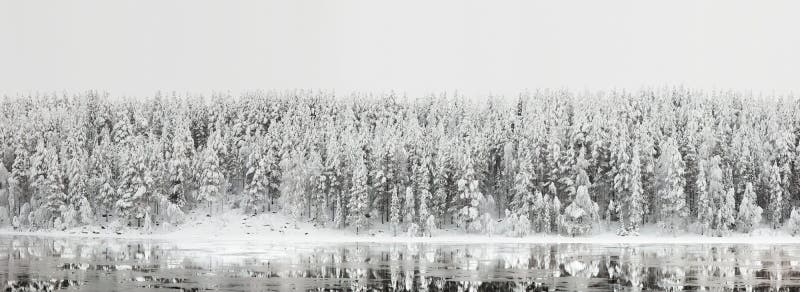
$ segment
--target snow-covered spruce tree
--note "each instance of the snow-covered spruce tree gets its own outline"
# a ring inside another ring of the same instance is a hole
[[[453,176],[451,156],[450,145],[441,136],[434,158],[432,170],[433,184],[434,190],[432,195],[430,208],[432,214],[436,215],[439,224],[444,225],[448,223],[453,223],[453,214],[448,212],[450,202],[449,197],[453,192],[453,186],[451,182],[454,180]],[[437,133],[443,131],[440,126],[437,126]]]
[[[345,200],[343,193],[337,193],[334,199],[334,211],[333,226],[336,228],[344,228],[346,224],[346,213],[344,200]]]
[[[425,233],[424,235],[431,237],[436,230],[437,229],[435,217],[433,214],[430,214],[425,221]]]
[[[716,214],[716,204],[723,191],[721,170],[717,173],[720,161],[713,158],[717,143],[713,127],[706,125],[701,121],[696,121],[700,128],[699,132],[695,135],[686,134],[691,139],[699,140],[699,146],[689,145],[691,152],[686,154],[686,170],[685,174],[687,179],[695,175],[694,187],[690,181],[688,181],[685,189],[690,214],[696,215],[700,234],[712,234],[717,227],[714,221]],[[691,111],[697,115],[697,111]],[[695,162],[693,166],[691,162]]]
[[[391,192],[390,215],[389,224],[390,222],[390,227],[393,233],[393,236],[397,236],[399,230],[400,218],[400,199],[398,193],[397,188],[393,188]]]
[[[417,203],[418,207],[417,217],[413,218],[418,225],[420,230],[423,234],[427,233],[427,226],[426,221],[430,212],[428,207],[431,195],[430,191],[432,178],[430,168],[430,162],[431,160],[428,154],[423,154],[418,164],[414,164],[414,183],[416,186]]]
[[[655,140],[648,126],[645,124],[637,127],[636,134],[636,146],[638,146],[641,160],[641,176],[643,195],[643,203],[642,208],[643,212],[642,223],[657,222],[658,216],[656,206],[657,183],[656,174],[657,169],[656,146]]]
[[[783,189],[781,184],[780,170],[776,163],[771,165],[773,166],[769,167],[768,189],[769,195],[770,223],[773,229],[777,229],[781,226],[782,220],[783,196]]]
[[[348,205],[347,223],[350,227],[355,228],[357,235],[361,231],[369,229],[368,211],[368,203],[369,199],[367,179],[367,169],[363,158],[358,154],[354,162],[350,193],[350,199]]]
[[[206,203],[209,216],[213,213],[213,203],[218,200],[223,192],[225,180],[222,170],[220,159],[218,153],[219,143],[221,143],[220,137],[218,132],[213,132],[207,141],[207,143],[200,155],[200,162],[198,171],[199,189],[197,193],[197,203]]]
[[[630,197],[631,187],[634,179],[631,172],[630,159],[628,152],[629,145],[626,137],[621,137],[615,144],[612,149],[614,162],[612,173],[614,173],[613,182],[613,187],[614,195],[619,201],[614,204],[612,197],[606,210],[606,220],[611,222],[613,213],[617,212],[617,217],[620,223],[619,231],[622,233],[627,229],[625,222],[625,216],[621,213],[625,209],[622,205],[621,198],[626,198]]]
[[[545,233],[550,232],[550,213],[549,202],[547,201],[547,197],[543,196],[540,191],[536,190],[535,194],[533,197],[533,201],[531,213],[534,215],[533,220],[531,225],[536,232]]]
[[[527,235],[532,231],[531,226],[532,228],[535,218],[535,212],[538,212],[534,209],[535,203],[535,195],[530,192],[526,192],[521,198],[517,199],[520,206],[515,209],[517,210],[512,211],[517,221],[516,222],[514,228],[516,234],[521,235]],[[515,230],[517,229],[524,229],[522,230]]]
[[[528,150],[529,145],[523,144],[519,146],[518,163],[518,169],[514,179],[514,183],[512,187],[513,197],[511,205],[511,211],[521,220],[525,220],[532,222],[537,222],[534,214],[538,214],[538,211],[533,210],[535,204],[536,198],[534,194],[535,188],[534,181],[535,171],[533,167],[533,154]],[[527,234],[528,230],[520,232]],[[538,225],[535,223],[534,226]]]
[[[720,160],[718,156],[714,156],[709,162],[708,169],[709,169],[708,182],[708,193],[711,203],[707,206],[711,216],[711,227],[717,235],[724,233],[727,233],[733,223],[733,218],[734,212],[733,208],[726,208],[726,191],[723,184],[723,174],[719,164],[720,164]]]
[[[587,188],[591,187],[591,183],[587,171],[588,166],[589,168],[589,161],[585,157],[585,149],[581,148],[577,157],[574,168],[576,174],[576,178],[574,182],[574,187],[576,188],[575,193],[577,195],[577,188],[581,186],[586,186]]]
[[[552,203],[550,207],[551,209],[551,221],[550,228],[551,232],[560,232],[563,230],[562,225],[562,205],[557,195],[553,195],[551,201]]]
[[[406,230],[410,236],[412,234],[411,230],[417,230],[420,228],[416,222],[415,202],[415,198],[413,188],[409,186],[405,190],[405,197],[403,207],[403,212],[404,216],[403,221],[406,226]]]
[[[717,235],[720,236],[728,235],[731,229],[735,227],[736,220],[735,199],[735,192],[733,188],[729,188],[725,193],[723,201],[718,211],[717,216],[718,220]]]
[[[419,210],[418,214],[420,229],[424,236],[429,235],[431,231],[429,228],[431,227],[435,228],[435,221],[433,226],[429,226],[427,219],[431,215],[428,209],[428,203],[430,196],[429,190],[422,188],[424,189],[420,189],[419,198]]]
[[[756,194],[751,183],[747,183],[739,207],[739,212],[738,212],[736,225],[740,232],[750,233],[754,228],[758,226],[762,219],[762,208],[756,204]]]
[[[673,138],[668,138],[660,144],[661,154],[658,161],[658,170],[656,175],[657,183],[657,195],[658,200],[657,209],[659,216],[658,223],[662,230],[669,232],[673,234],[682,229],[685,224],[685,219],[688,214],[684,190],[685,186],[684,173],[684,163]]]
[[[170,202],[178,206],[184,206],[186,203],[186,197],[191,185],[192,178],[191,165],[191,158],[195,155],[194,150],[194,142],[191,136],[191,132],[186,122],[181,119],[174,130],[173,139],[171,143],[170,156],[168,162],[168,167],[169,183],[171,186],[168,198]]]
[[[284,212],[291,217],[296,228],[298,223],[301,219],[305,207],[309,202],[305,201],[308,183],[308,179],[304,165],[304,159],[302,151],[297,151],[290,155],[288,159],[283,160],[281,167],[284,171],[280,186],[282,207]]]
[[[711,196],[709,194],[706,175],[706,160],[701,160],[697,162],[697,170],[695,186],[696,196],[697,201],[695,205],[697,209],[697,218],[696,218],[700,234],[708,234],[712,228],[715,210]]]
[[[642,186],[640,152],[638,146],[634,144],[630,161],[626,166],[627,170],[626,184],[627,196],[623,197],[620,203],[621,215],[620,214],[621,225],[619,234],[626,235],[634,235],[638,234],[639,227],[643,224],[644,208],[644,195]]]
[[[118,197],[116,191],[116,184],[113,174],[114,166],[119,167],[116,158],[118,154],[112,143],[106,128],[101,135],[101,141],[99,145],[95,147],[93,155],[89,159],[89,188],[93,196],[92,202],[95,209],[95,214],[102,216],[104,222],[108,223],[113,212],[115,203]]]
[[[322,159],[319,152],[315,149],[312,149],[309,154],[308,158],[305,162],[306,189],[305,201],[307,202],[306,207],[306,212],[312,221],[323,225],[327,220],[325,201],[325,192],[326,192],[324,179]]]
[[[86,167],[85,163],[87,159],[86,155],[81,148],[73,146],[72,154],[67,163],[67,173],[68,177],[67,194],[67,204],[62,207],[62,224],[66,227],[71,227],[83,224],[89,224],[93,222],[94,214],[87,198],[87,183],[88,177],[86,173]]]
[[[494,227],[495,222],[493,218],[489,212],[485,212],[480,216],[479,220],[481,225],[481,232],[487,235],[493,235],[495,232],[495,225]],[[530,228],[530,224],[527,228],[529,230]]]
[[[790,216],[786,221],[785,223],[785,227],[789,233],[793,236],[795,236],[800,235],[800,209],[796,207],[794,209],[793,207]]]
[[[389,221],[389,216],[391,201],[391,188],[385,167],[385,163],[387,154],[385,150],[381,149],[382,145],[376,145],[376,154],[373,160],[371,169],[373,170],[371,188],[374,194],[373,206],[380,211],[379,215],[382,223]]]
[[[587,187],[583,185],[578,187],[575,199],[565,209],[561,220],[565,234],[572,236],[588,234],[591,230],[594,222],[599,219],[597,212],[597,205],[591,200]]]
[[[514,192],[513,190],[515,182],[515,178],[517,170],[517,163],[515,145],[526,143],[522,141],[525,139],[518,139],[521,141],[507,141],[503,144],[502,151],[502,157],[498,167],[499,167],[497,180],[498,186],[495,194],[498,196],[498,217],[503,218],[502,210],[510,209],[510,203],[513,198]]]
[[[10,212],[12,216],[12,223],[16,229],[28,224],[27,219],[28,214],[21,214],[21,206],[29,202],[30,190],[29,186],[31,182],[30,175],[30,156],[29,152],[24,146],[20,145],[15,150],[15,155],[11,170],[10,177],[8,180],[9,186],[9,202]]]
[[[483,195],[479,189],[479,182],[476,178],[476,175],[473,168],[472,157],[465,148],[467,153],[462,155],[460,177],[457,183],[458,186],[459,198],[461,202],[461,206],[458,212],[458,219],[459,225],[468,232],[480,232],[482,228],[479,220],[480,212],[479,206],[483,199]]]
[[[134,222],[136,223],[135,227],[142,227],[143,219],[148,218],[150,195],[153,189],[148,189],[153,183],[153,179],[148,160],[148,155],[144,139],[139,137],[128,146],[121,150],[121,166],[122,171],[117,186],[117,191],[118,199],[115,204],[120,216],[129,223]]]
[[[134,133],[134,127],[132,124],[131,118],[128,110],[125,106],[121,106],[116,110],[114,119],[113,124],[113,130],[112,137],[114,142],[118,144],[126,143],[128,139],[132,137]]]
[[[528,235],[531,228],[529,219],[523,217],[518,214],[506,209],[505,212],[505,218],[503,219],[501,228],[503,233],[508,236],[518,237],[522,237]]]
[[[37,204],[31,204],[33,209],[32,217],[28,220],[38,227],[61,227],[61,216],[62,206],[65,205],[68,198],[64,187],[62,170],[59,164],[59,158],[57,153],[53,148],[46,147],[41,143],[37,149],[36,154],[33,159],[32,168],[36,169],[35,174],[31,175],[34,179],[33,185],[38,195],[31,201]]]
[[[268,202],[266,202],[267,206],[267,211],[271,212],[274,204],[274,200],[279,197],[280,178],[282,177],[282,170],[280,166],[285,153],[280,147],[278,138],[273,135],[267,135],[267,145],[266,152],[263,157],[266,161],[267,169],[267,178],[268,182],[266,195]],[[327,189],[327,195],[329,200],[335,192],[339,192],[339,183],[337,180],[337,171],[341,173],[341,169],[332,170],[333,166],[336,165],[337,159],[333,159],[334,161],[329,166],[327,160],[324,166],[323,174],[325,177],[325,186]]]
[[[264,156],[263,141],[259,139],[253,139],[249,144],[248,149],[249,153],[246,160],[247,166],[246,176],[247,182],[245,187],[242,205],[243,209],[247,212],[256,213],[265,211],[266,206],[269,182],[266,157]]]

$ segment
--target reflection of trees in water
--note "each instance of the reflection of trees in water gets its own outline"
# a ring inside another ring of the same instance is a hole
[[[352,244],[332,246],[265,244],[260,250],[245,254],[219,254],[206,250],[181,249],[170,245],[151,242],[129,242],[117,240],[89,240],[30,237],[0,238],[0,263],[7,272],[4,280],[28,283],[67,280],[76,285],[97,283],[156,288],[173,287],[222,287],[232,290],[280,290],[329,288],[359,291],[369,289],[411,291],[476,291],[497,290],[514,291],[581,290],[627,288],[634,291],[695,288],[763,290],[768,287],[800,287],[800,255],[796,246],[775,246],[764,248],[749,245],[633,246],[622,245],[606,246],[579,244],[530,245],[524,244],[481,245],[477,244]]]

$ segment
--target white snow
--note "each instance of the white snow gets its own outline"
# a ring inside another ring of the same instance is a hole
[[[397,237],[393,237],[388,224],[375,226],[367,232],[356,235],[354,230],[345,230],[317,227],[309,223],[301,222],[296,229],[291,218],[279,213],[262,214],[255,216],[243,214],[238,209],[210,217],[198,212],[188,214],[184,224],[170,227],[162,226],[157,227],[150,233],[145,233],[139,229],[121,228],[114,230],[106,225],[74,228],[63,231],[19,231],[8,228],[0,229],[0,236],[24,235],[30,236],[79,237],[164,240],[180,243],[202,242],[212,244],[224,243],[244,246],[253,243],[291,243],[295,242],[336,243],[361,242],[384,243],[576,243],[603,244],[710,244],[729,243],[752,244],[800,244],[800,237],[793,237],[782,230],[773,230],[764,226],[757,228],[750,234],[734,233],[724,237],[713,237],[690,233],[662,234],[657,226],[647,225],[641,228],[639,236],[616,236],[614,227],[599,227],[592,235],[573,237],[552,234],[534,234],[523,237],[512,237],[493,235],[466,234],[461,230],[449,229],[437,230],[432,237],[409,237],[404,233],[398,233]]]

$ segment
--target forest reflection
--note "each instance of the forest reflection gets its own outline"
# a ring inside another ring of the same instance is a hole
[[[748,245],[726,244],[702,245],[602,245],[580,244],[432,244],[428,243],[398,244],[365,243],[329,244],[293,244],[249,243],[241,248],[209,248],[154,241],[133,241],[110,239],[73,239],[16,236],[0,238],[0,276],[7,290],[71,289],[131,291],[156,289],[245,291],[284,290],[331,290],[354,291],[377,290],[412,291],[474,291],[633,290],[675,290],[696,289],[760,291],[800,289],[800,247],[793,245]]]

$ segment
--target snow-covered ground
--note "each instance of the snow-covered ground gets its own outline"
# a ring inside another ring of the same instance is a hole
[[[19,231],[8,228],[0,229],[0,236],[19,235],[68,237],[91,237],[133,239],[155,239],[179,242],[191,242],[201,240],[207,242],[251,242],[274,243],[309,242],[322,243],[371,242],[379,243],[408,242],[453,243],[571,243],[622,244],[707,244],[711,243],[776,244],[800,244],[800,237],[793,237],[781,230],[774,230],[764,227],[758,228],[750,234],[734,233],[724,237],[714,237],[688,233],[682,233],[674,235],[661,233],[657,227],[650,225],[641,228],[639,236],[617,236],[610,227],[608,231],[596,231],[593,235],[577,237],[535,234],[520,238],[494,235],[465,234],[462,230],[444,229],[436,231],[432,237],[410,237],[403,234],[393,235],[387,226],[377,226],[365,233],[356,234],[354,230],[342,230],[318,227],[310,223],[299,223],[296,227],[291,219],[279,213],[260,214],[255,216],[243,214],[239,211],[233,210],[214,216],[209,217],[202,213],[189,213],[185,224],[169,227],[156,227],[151,233],[145,233],[138,229],[108,227],[104,224],[75,228],[62,231]]]

